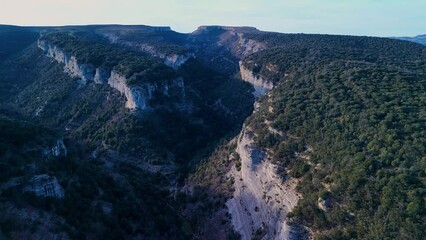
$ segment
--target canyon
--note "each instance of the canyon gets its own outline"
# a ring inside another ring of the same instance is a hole
[[[92,25],[88,26],[42,27],[0,26],[0,38],[8,43],[0,45],[0,208],[0,238],[63,239],[276,239],[417,239],[423,235],[424,175],[423,107],[426,51],[424,46],[410,42],[384,38],[311,34],[289,34],[261,31],[253,27],[201,26],[192,33],[179,33],[168,27],[153,27],[142,25]]]

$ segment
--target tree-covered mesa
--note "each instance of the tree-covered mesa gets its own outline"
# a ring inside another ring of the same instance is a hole
[[[120,48],[99,40],[99,39],[94,40],[86,37],[76,36],[67,32],[53,32],[42,36],[39,40],[45,41],[52,45],[57,47],[66,53],[76,57],[79,63],[84,64],[91,64],[97,67],[105,67],[103,68],[114,70],[128,78],[132,77],[132,81],[128,84],[135,84],[147,82],[153,82],[161,80],[171,79],[177,77],[176,73],[172,68],[168,67],[158,59],[153,58],[147,54],[139,52],[127,51]]]
[[[288,174],[301,180],[298,188],[304,197],[290,216],[292,220],[311,227],[317,239],[423,239],[426,234],[426,79],[426,47],[406,42],[376,38],[333,36],[267,34],[252,36],[276,47],[252,55],[244,60],[245,65],[274,82],[276,86],[269,97],[262,97],[259,111],[249,118],[248,123],[256,129],[258,145],[273,150],[273,161],[289,170]],[[281,136],[273,132],[283,132]],[[271,71],[273,65],[276,71]]]
[[[120,45],[125,45],[136,50],[139,47],[143,47],[151,49],[160,55],[168,55],[177,54],[179,55],[189,53],[189,49],[185,47],[187,36],[188,35],[172,31],[169,27],[158,27],[140,26],[128,27],[124,32],[120,27],[108,26],[103,29],[101,28],[96,32],[108,38],[112,38],[118,42],[123,43]]]

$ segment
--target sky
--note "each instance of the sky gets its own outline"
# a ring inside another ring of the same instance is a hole
[[[194,31],[199,25],[254,26],[261,30],[291,33],[319,33],[353,35],[382,36],[413,36],[426,33],[426,0],[76,0],[75,0],[0,0],[0,24],[6,24],[32,26],[104,24],[139,24],[159,26],[170,26],[173,30],[186,33]]]

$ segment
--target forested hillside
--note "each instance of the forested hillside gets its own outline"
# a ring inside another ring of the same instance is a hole
[[[264,148],[272,149],[274,162],[289,171],[283,171],[283,177],[287,174],[301,180],[298,188],[303,198],[290,216],[292,220],[312,227],[318,239],[421,239],[425,234],[425,223],[426,115],[426,48],[406,42],[375,38],[293,35],[266,35],[261,38],[277,47],[254,54],[243,60],[249,67],[277,84],[269,97],[262,97],[259,111],[249,118],[248,124],[255,129],[257,143]],[[279,71],[270,71],[270,65],[278,67]]]
[[[385,239],[423,239],[426,234],[426,47],[411,42],[382,38],[305,34],[285,34],[264,32],[248,27],[203,26],[191,34],[176,33],[167,27],[98,25],[61,27],[28,27],[0,26],[0,213],[0,239],[277,239]],[[264,89],[254,98],[251,84]]]
[[[196,229],[192,229],[180,213],[180,203],[174,197],[187,174],[203,156],[207,156],[220,139],[238,131],[240,125],[252,110],[253,98],[250,93],[250,86],[232,76],[218,73],[195,59],[189,59],[180,69],[174,69],[164,64],[161,58],[110,43],[95,31],[98,27],[40,28],[25,28],[3,27],[5,45],[1,45],[0,74],[0,123],[2,131],[0,138],[0,161],[1,171],[0,194],[0,238],[10,238],[105,239],[139,238],[148,239],[186,239],[195,234]],[[148,101],[149,108],[131,110],[125,107],[127,95],[112,87],[105,76],[102,82],[95,82],[93,77],[97,68],[103,68],[107,73],[115,71],[123,76],[121,86],[137,89],[142,86],[153,90],[142,92],[141,97],[152,96]],[[169,84],[169,79],[182,79],[178,96]],[[158,31],[147,31],[145,37],[161,35]],[[158,49],[167,48],[168,44],[159,44]],[[155,86],[161,86],[161,91],[155,91]]]

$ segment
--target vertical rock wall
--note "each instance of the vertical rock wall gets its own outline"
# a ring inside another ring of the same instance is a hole
[[[85,83],[89,81],[93,81],[98,84],[103,84],[108,83],[111,87],[116,89],[126,97],[127,101],[125,106],[130,109],[137,110],[144,110],[150,107],[148,102],[154,98],[154,92],[158,92],[165,97],[185,97],[184,83],[183,78],[179,78],[171,80],[166,80],[153,83],[143,83],[131,86],[127,84],[128,80],[122,75],[116,71],[100,67],[96,67],[90,64],[80,64],[75,56],[72,56],[57,47],[52,45],[45,41],[38,41],[38,46],[50,57],[59,63],[64,64],[64,72],[68,73],[71,77],[79,78],[80,82]],[[170,60],[171,62],[176,61],[187,61],[177,56]]]
[[[288,225],[286,216],[297,204],[299,197],[295,189],[297,183],[295,179],[288,178],[284,182],[276,173],[276,167],[268,158],[268,154],[257,147],[253,140],[253,134],[248,127],[245,127],[240,134],[236,152],[240,155],[241,167],[240,171],[235,167],[232,168],[229,174],[234,180],[234,184],[235,190],[233,198],[227,201],[228,210],[232,217],[232,223],[236,231],[240,233],[243,240],[252,239],[255,234],[262,235],[262,239],[297,239],[299,233]]]

